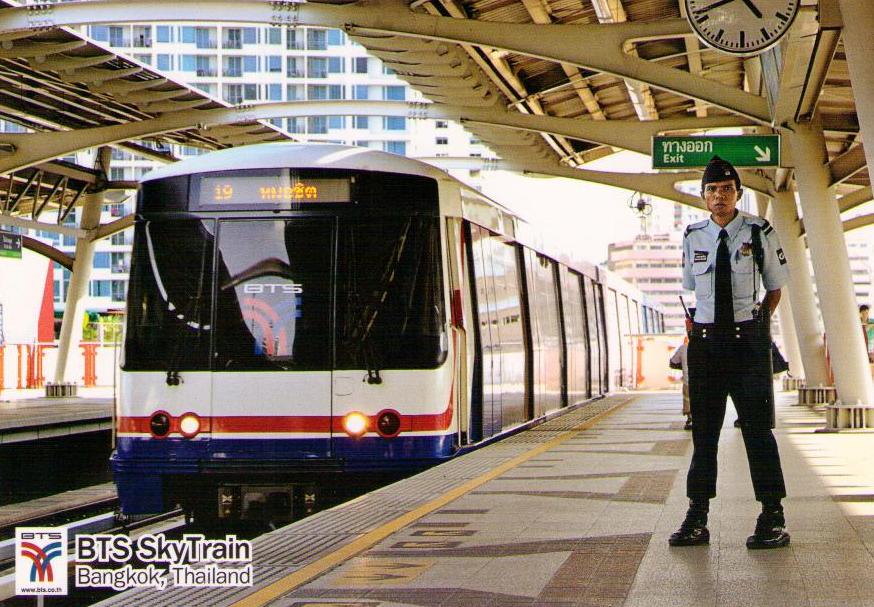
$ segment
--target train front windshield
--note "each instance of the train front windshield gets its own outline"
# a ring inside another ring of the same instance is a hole
[[[125,349],[124,369],[159,371],[205,370],[222,371],[434,368],[444,362],[448,348],[442,287],[439,221],[434,193],[434,213],[407,214],[341,210],[276,218],[257,213],[176,217],[148,214],[136,225]]]

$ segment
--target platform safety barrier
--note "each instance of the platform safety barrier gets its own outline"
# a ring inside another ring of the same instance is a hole
[[[845,429],[853,429],[874,428],[874,406],[858,403],[855,405],[846,405],[838,401],[834,403],[826,406],[826,426],[825,431],[833,431]]]
[[[805,381],[803,378],[799,378],[787,376],[782,377],[782,391],[787,392],[792,391],[799,390],[805,387]]]
[[[45,393],[46,397],[53,398],[72,397],[76,396],[78,385],[72,382],[57,383],[49,382],[45,384]]]
[[[830,405],[837,400],[837,395],[836,388],[831,386],[819,386],[815,387],[806,387],[798,388],[798,405],[819,405],[823,404]]]

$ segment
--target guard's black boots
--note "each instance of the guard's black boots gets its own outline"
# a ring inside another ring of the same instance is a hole
[[[669,546],[689,546],[709,544],[709,531],[706,526],[709,508],[709,502],[706,500],[701,501],[697,500],[691,500],[685,519],[678,530],[669,537]]]
[[[785,520],[782,505],[778,502],[763,503],[762,513],[758,517],[754,534],[747,538],[746,545],[748,549],[769,549],[787,546],[790,542],[790,536],[785,529]]]

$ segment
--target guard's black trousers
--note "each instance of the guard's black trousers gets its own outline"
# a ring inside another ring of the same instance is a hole
[[[726,398],[730,395],[738,413],[756,499],[761,502],[782,499],[786,494],[777,444],[771,430],[772,405],[771,401],[772,381],[769,361],[770,349],[756,345],[760,340],[743,335],[739,338],[733,328],[727,331],[709,332],[693,331],[688,347],[689,386],[693,426],[693,438],[694,452],[687,479],[687,496],[691,499],[709,499],[716,496],[717,463],[718,443],[726,409]]]

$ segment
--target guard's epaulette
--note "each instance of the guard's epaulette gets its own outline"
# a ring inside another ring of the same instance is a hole
[[[748,216],[747,219],[749,223],[760,226],[762,230],[763,234],[767,235],[771,233],[774,229],[768,221],[762,218],[754,216]]]
[[[701,221],[688,225],[684,233],[684,239],[692,231],[697,229],[701,229],[707,226],[709,220],[706,219]]]

